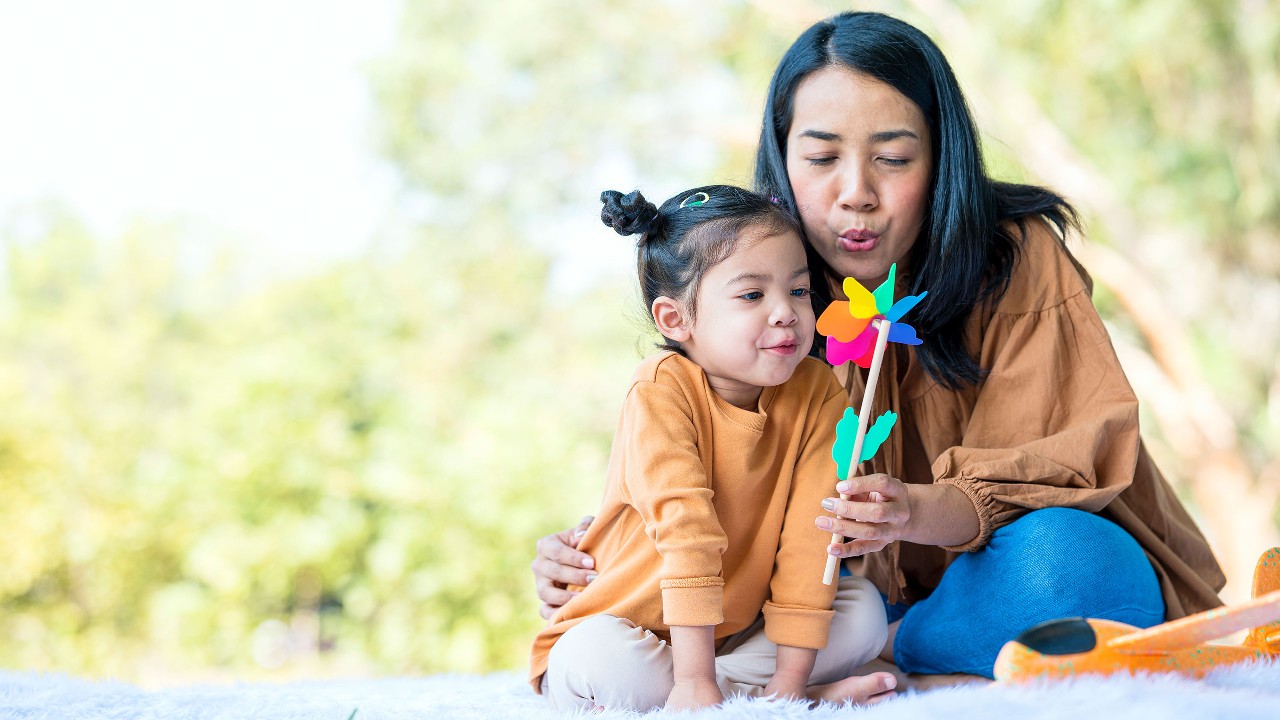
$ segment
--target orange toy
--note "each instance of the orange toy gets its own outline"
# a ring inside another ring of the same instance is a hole
[[[1111,674],[1121,672],[1178,673],[1199,678],[1215,668],[1247,660],[1280,655],[1280,547],[1264,552],[1256,567],[1251,601],[1231,608],[1216,608],[1144,630],[1113,621],[1077,618],[1050,621],[1031,628],[1003,647],[995,663],[994,676],[1000,682],[1024,682],[1037,679],[1061,679],[1082,674]],[[1204,643],[1246,628],[1253,628],[1241,645],[1213,645]]]

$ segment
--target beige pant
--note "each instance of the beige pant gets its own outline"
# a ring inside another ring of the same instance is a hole
[[[557,710],[598,707],[643,711],[663,707],[674,684],[670,644],[650,632],[614,615],[597,615],[578,623],[557,641],[549,653],[548,668],[542,679],[542,692]],[[879,655],[888,635],[883,600],[874,586],[863,577],[840,577],[827,647],[819,651],[809,684],[825,684],[849,677],[854,670]],[[760,696],[775,671],[777,646],[766,637],[762,616],[751,627],[730,637],[716,653],[717,681],[726,699],[737,695]]]

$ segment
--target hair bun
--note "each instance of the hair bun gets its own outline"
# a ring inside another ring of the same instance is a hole
[[[603,204],[601,215],[601,221],[621,235],[626,236],[642,233],[653,233],[662,222],[657,206],[647,201],[638,190],[625,195],[617,191],[607,190],[600,194],[600,200]]]

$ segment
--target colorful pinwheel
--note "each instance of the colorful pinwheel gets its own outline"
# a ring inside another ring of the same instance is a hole
[[[900,318],[917,305],[927,295],[927,291],[916,295],[909,295],[895,302],[893,296],[896,277],[896,263],[890,269],[888,277],[874,292],[869,291],[854,278],[845,278],[843,288],[850,300],[833,302],[824,312],[816,324],[818,332],[827,336],[827,361],[834,366],[851,360],[863,368],[870,368],[876,339],[883,320],[888,322],[888,341],[911,345],[922,344],[913,327],[899,322]]]
[[[888,411],[882,414],[867,431],[881,363],[888,342],[917,345],[922,343],[912,326],[897,321],[926,297],[927,292],[905,297],[895,303],[893,296],[897,270],[895,264],[890,267],[888,278],[872,293],[853,278],[845,278],[843,286],[849,300],[833,302],[817,322],[817,330],[827,336],[827,361],[834,366],[852,360],[861,367],[870,369],[859,414],[848,408],[836,428],[836,439],[832,452],[840,479],[853,479],[859,464],[871,458],[890,434],[897,420],[896,412]],[[836,556],[828,555],[823,582],[828,585],[834,582],[838,563]],[[844,538],[837,533],[832,536],[832,544],[843,542]],[[839,497],[848,501],[849,495],[842,493]]]

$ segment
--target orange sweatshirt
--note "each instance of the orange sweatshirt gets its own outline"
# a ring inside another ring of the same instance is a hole
[[[827,365],[806,357],[786,384],[762,390],[757,412],[735,407],[714,393],[700,367],[676,353],[663,353],[645,360],[635,373],[616,430],[602,508],[578,547],[595,558],[600,576],[556,612],[533,642],[530,681],[538,691],[550,648],[568,629],[587,617],[604,613],[623,617],[669,641],[669,626],[714,625],[717,642],[748,627],[763,610],[766,636],[776,644],[818,649],[825,647],[836,586],[821,584],[829,535],[813,526],[823,498],[835,495],[836,467],[831,455],[836,425],[845,410],[847,395]]]

